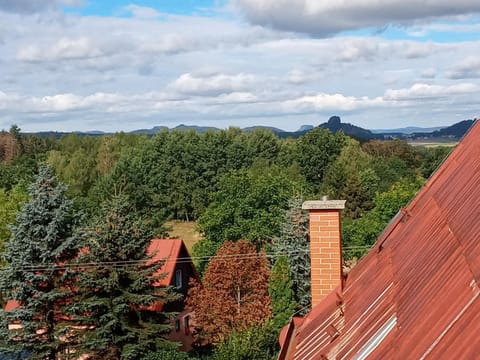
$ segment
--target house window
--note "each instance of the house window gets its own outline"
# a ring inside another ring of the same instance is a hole
[[[180,331],[180,319],[176,319],[175,322],[175,328],[176,332]]]
[[[175,282],[177,290],[182,288],[182,271],[181,269],[177,269],[175,273]]]
[[[184,325],[185,335],[189,335],[190,334],[189,323],[190,316],[185,316],[184,319]]]

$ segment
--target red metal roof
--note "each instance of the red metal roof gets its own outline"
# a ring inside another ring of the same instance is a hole
[[[159,269],[159,273],[167,273],[165,277],[159,280],[157,286],[168,286],[172,284],[176,262],[180,255],[181,250],[184,245],[183,241],[180,239],[162,239],[154,238],[151,242],[147,250],[148,255],[153,255],[152,261],[157,261],[164,260],[165,262],[163,266]],[[188,253],[185,248],[185,252]]]
[[[455,358],[472,359],[480,357],[480,132],[480,124],[478,120],[469,132],[406,208],[401,211],[389,225],[366,256],[354,267],[345,280],[343,290],[339,288],[311,311],[300,326],[296,326],[289,339],[282,340],[286,345],[279,358],[300,360],[327,359],[448,359]]]

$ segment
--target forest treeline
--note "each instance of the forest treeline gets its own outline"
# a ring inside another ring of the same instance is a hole
[[[73,200],[72,206],[85,224],[96,223],[108,213],[104,206],[121,197],[130,212],[141,218],[152,236],[166,236],[169,230],[163,226],[166,220],[195,220],[204,238],[193,248],[193,258],[211,257],[218,252],[233,251],[235,242],[241,240],[242,249],[252,245],[252,251],[261,251],[271,261],[263,273],[263,279],[271,278],[269,287],[262,296],[267,296],[271,305],[263,314],[274,319],[269,324],[278,330],[294,312],[302,313],[308,309],[309,293],[308,254],[299,250],[308,248],[307,224],[301,205],[302,201],[327,195],[333,199],[346,199],[346,208],[343,213],[343,247],[347,258],[360,257],[373,243],[377,236],[396,212],[409,201],[451,149],[444,147],[429,148],[413,147],[401,140],[360,142],[341,133],[333,134],[324,128],[315,128],[298,139],[283,139],[266,129],[244,132],[236,128],[200,133],[188,130],[164,130],[152,136],[120,133],[106,136],[81,136],[70,134],[57,139],[22,134],[18,127],[12,126],[11,130],[0,132],[0,244],[3,248],[13,234],[7,224],[15,224],[17,213],[29,198],[28,189],[44,162],[51,167],[60,181],[67,185],[66,195]],[[227,333],[214,334],[217,359],[232,351],[232,347],[243,348],[245,352],[252,351],[250,338],[264,339],[270,348],[263,352],[274,358],[272,339],[255,321],[248,327],[228,328]],[[218,279],[211,272],[214,267],[203,261],[195,263],[206,279]],[[201,301],[193,299],[191,303],[201,307]],[[215,295],[201,293],[205,299]]]
[[[270,242],[279,232],[283,213],[288,207],[288,200],[296,196],[311,200],[324,195],[347,200],[345,213],[345,246],[362,244],[349,225],[392,216],[439,164],[450,149],[443,147],[432,148],[413,147],[400,140],[359,142],[340,133],[334,134],[325,129],[315,128],[299,139],[281,139],[268,130],[261,129],[246,133],[236,128],[201,133],[186,130],[162,131],[153,136],[119,133],[108,136],[81,136],[70,134],[57,139],[23,135],[15,125],[10,131],[0,133],[0,191],[6,203],[10,197],[21,198],[41,162],[45,162],[53,167],[59,179],[68,186],[68,194],[74,199],[76,206],[90,216],[96,212],[102,202],[116,194],[125,194],[137,211],[149,217],[157,232],[166,231],[161,227],[166,219],[197,220],[200,229],[208,240],[218,243],[228,240],[248,239],[260,247]]]

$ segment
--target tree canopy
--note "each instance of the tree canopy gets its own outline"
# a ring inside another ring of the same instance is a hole
[[[11,309],[0,311],[0,348],[10,351],[27,350],[33,359],[57,359],[58,354],[64,352],[71,344],[65,336],[69,331],[70,323],[65,316],[65,307],[72,298],[71,286],[72,282],[72,273],[62,268],[57,269],[58,264],[66,265],[77,256],[80,244],[73,231],[80,217],[74,212],[72,201],[67,198],[65,187],[58,183],[50,168],[43,166],[29,191],[30,200],[24,204],[17,216],[17,224],[12,229],[12,233],[4,254],[7,264],[0,273],[0,291],[6,300],[14,301]],[[10,331],[8,325],[15,323],[21,326]]]
[[[167,274],[158,272],[163,262],[153,262],[147,252],[147,248],[152,238],[152,232],[145,222],[135,216],[132,206],[128,204],[125,197],[119,196],[104,204],[102,213],[83,233],[84,250],[78,260],[78,268],[74,302],[69,307],[71,313],[80,326],[74,331],[77,343],[76,353],[85,353],[92,359],[131,360],[140,358],[168,343],[165,338],[169,331],[172,314],[157,309],[179,297],[168,288],[155,286],[155,282]]]
[[[225,339],[234,331],[240,331],[255,325],[263,324],[271,315],[270,299],[268,291],[268,281],[270,274],[269,263],[264,253],[258,253],[253,245],[246,241],[241,240],[236,242],[226,241],[218,250],[216,255],[210,262],[206,270],[202,283],[193,283],[188,295],[188,304],[190,308],[195,310],[195,336],[198,342],[218,343]]]

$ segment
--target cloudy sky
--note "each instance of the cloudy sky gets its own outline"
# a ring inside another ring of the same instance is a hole
[[[81,130],[125,131],[162,125],[172,127],[182,123],[220,127],[265,125],[296,131],[303,124],[316,125],[337,114],[345,121],[370,129],[410,126],[438,126],[476,117],[480,114],[480,0],[153,0],[147,1],[101,0],[0,0],[0,129],[7,129],[15,122],[25,131],[55,130],[62,131]]]

